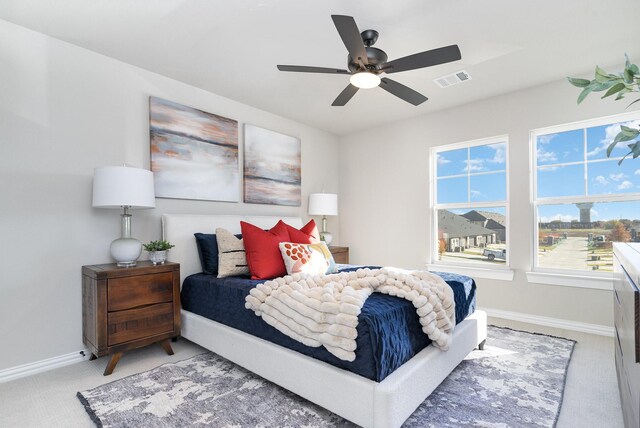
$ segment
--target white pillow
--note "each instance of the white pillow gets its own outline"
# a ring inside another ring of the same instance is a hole
[[[305,244],[286,242],[281,242],[279,246],[287,272],[287,274],[301,273],[311,275],[322,275],[337,272],[337,268],[333,257],[325,242],[310,244]]]
[[[216,236],[219,253],[218,260],[219,262],[217,278],[221,278],[231,276],[249,275],[250,273],[246,258],[246,255],[243,240],[238,238],[226,229],[216,228]]]

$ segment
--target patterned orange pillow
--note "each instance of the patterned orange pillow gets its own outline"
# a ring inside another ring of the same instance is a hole
[[[333,257],[326,244],[323,242],[311,244],[303,244],[288,242],[281,242],[279,246],[288,275],[298,273],[302,273],[310,275],[319,275],[337,272],[337,268]]]

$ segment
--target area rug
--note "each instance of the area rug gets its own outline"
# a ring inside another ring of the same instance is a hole
[[[100,427],[353,427],[352,423],[212,353],[206,353],[175,363],[171,363],[79,393],[78,397],[95,423]],[[575,344],[572,340],[489,326],[486,349],[473,351],[419,407],[403,426],[408,427],[453,427],[468,426],[491,427],[553,427],[557,421],[562,401],[567,369]]]

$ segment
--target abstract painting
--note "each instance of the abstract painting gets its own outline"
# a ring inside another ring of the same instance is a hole
[[[248,124],[244,125],[244,202],[249,203],[294,206],[301,206],[301,145],[299,139]]]
[[[168,198],[239,202],[238,121],[236,121],[155,97],[150,97],[150,109],[151,170],[154,174],[156,197]]]

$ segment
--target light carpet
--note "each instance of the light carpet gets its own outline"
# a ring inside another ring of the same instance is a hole
[[[180,362],[167,364],[78,394],[87,411],[99,427],[170,427],[193,426],[230,427],[350,427],[355,426],[334,414],[212,353],[205,353]],[[419,407],[403,426],[408,427],[450,427],[471,426],[494,427],[551,427],[555,425],[561,406],[567,369],[575,341],[496,327],[489,327],[487,344],[484,351],[474,350]]]

